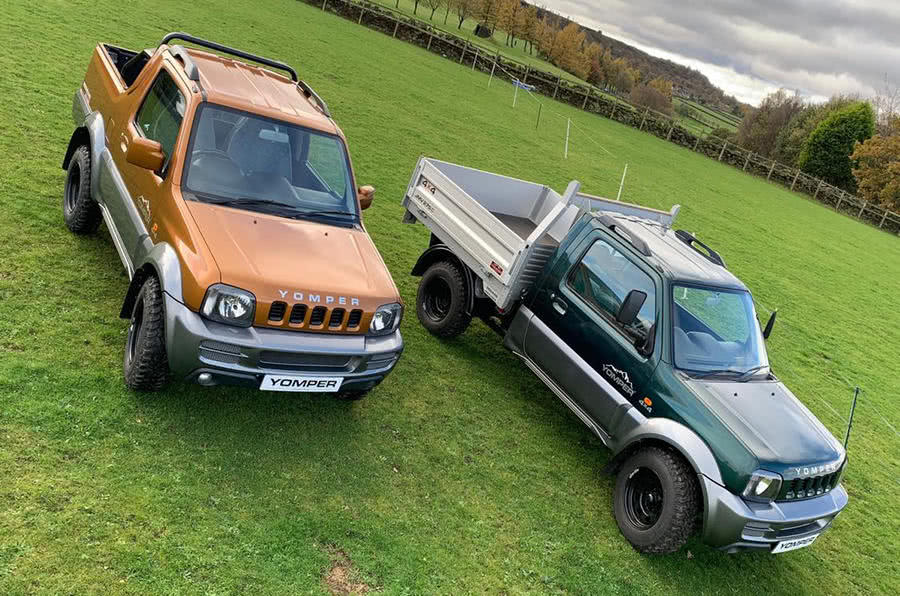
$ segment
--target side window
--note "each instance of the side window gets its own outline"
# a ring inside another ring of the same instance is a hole
[[[163,69],[157,77],[137,113],[135,119],[137,127],[144,137],[160,142],[165,158],[163,172],[167,169],[184,115],[186,106],[186,100],[177,87],[167,72]]]
[[[581,260],[570,272],[568,280],[569,287],[583,298],[587,303],[610,321],[615,323],[615,318],[623,301],[630,291],[636,289],[646,293],[647,297],[634,323],[624,330],[637,339],[645,339],[656,319],[655,286],[652,279],[623,254],[603,240],[596,240]]]
[[[346,196],[347,188],[347,168],[344,153],[340,141],[336,138],[313,133],[310,134],[307,165],[334,193],[342,197]]]

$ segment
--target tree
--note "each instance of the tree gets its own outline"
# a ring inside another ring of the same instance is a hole
[[[459,20],[458,25],[458,29],[461,29],[464,21],[475,13],[479,8],[480,4],[480,0],[451,0],[452,4],[456,11]]]
[[[893,127],[900,113],[900,89],[890,81],[887,75],[885,76],[882,89],[877,92],[871,101],[876,115],[876,126],[879,135],[886,136],[890,136],[894,134]]]
[[[435,12],[445,3],[445,0],[424,0],[426,4],[431,10],[430,20],[433,20]]]
[[[420,2],[420,0],[414,0],[414,15],[418,14],[417,13],[417,9]]]
[[[534,51],[534,45],[539,39],[540,21],[537,15],[537,8],[529,3],[524,9],[522,30],[520,32],[520,36],[525,42],[525,46],[522,50],[526,50],[532,55]]]
[[[855,191],[856,183],[852,171],[851,155],[857,142],[863,142],[873,136],[875,129],[875,113],[868,103],[859,101],[834,112],[819,124],[809,137],[798,159],[798,165],[802,170],[831,184],[850,192]]]
[[[657,87],[647,83],[643,83],[634,87],[629,94],[629,100],[632,104],[650,108],[651,109],[668,115],[672,115],[672,104],[671,99],[666,97]]]
[[[744,118],[738,129],[736,141],[739,145],[765,157],[769,157],[774,152],[779,131],[799,112],[803,109],[804,103],[798,95],[790,93],[783,88],[766,97],[758,108]]]
[[[900,210],[900,117],[895,117],[884,130],[885,134],[879,134],[857,145],[850,159],[858,165],[852,170],[858,185],[857,192],[860,197],[890,210]]]
[[[480,22],[489,28],[492,35],[497,25],[501,0],[480,0],[473,12]]]
[[[506,41],[506,46],[514,46],[516,38],[522,34],[522,30],[524,26],[524,16],[525,10],[522,6],[520,0],[501,0],[498,7],[497,18],[497,26],[507,32]]]
[[[668,102],[672,102],[673,86],[672,82],[662,77],[656,77],[647,84],[658,91],[667,98]]]
[[[819,124],[833,112],[847,106],[856,100],[849,97],[841,96],[835,96],[823,104],[806,105],[790,119],[786,125],[778,132],[773,157],[786,164],[796,166],[798,157],[811,133]]]

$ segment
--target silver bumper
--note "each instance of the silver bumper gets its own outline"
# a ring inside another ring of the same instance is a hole
[[[828,493],[811,499],[789,502],[757,503],[746,501],[700,474],[705,498],[703,541],[710,545],[731,552],[747,549],[769,549],[782,540],[798,539],[820,533],[827,528],[848,502],[847,491],[840,485]]]
[[[370,389],[384,379],[396,364],[403,349],[403,342],[399,331],[383,337],[296,332],[253,327],[238,328],[206,320],[169,295],[164,293],[165,302],[167,354],[171,371],[175,377],[195,381],[201,373],[210,373],[212,380],[209,384],[231,384],[258,387],[265,374],[340,377],[344,378],[341,388],[349,391]]]

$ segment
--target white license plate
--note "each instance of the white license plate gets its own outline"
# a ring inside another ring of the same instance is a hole
[[[797,539],[782,541],[776,544],[776,545],[771,552],[775,554],[786,552],[806,547],[812,544],[819,535],[819,534]]]
[[[316,393],[335,392],[339,391],[342,384],[343,378],[339,377],[305,376],[277,375],[266,374],[260,386],[260,390],[267,391],[300,392],[311,392]]]

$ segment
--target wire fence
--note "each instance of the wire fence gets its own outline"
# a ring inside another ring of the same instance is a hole
[[[686,129],[673,117],[647,108],[635,106],[624,100],[592,86],[574,82],[507,57],[432,26],[428,23],[364,0],[299,0],[406,42],[416,45],[445,58],[488,74],[499,68],[511,78],[531,87],[529,95],[539,94],[594,114],[599,115],[637,129],[790,189],[807,195],[839,212],[894,234],[900,235],[900,214],[889,211],[790,166],[772,160],[720,138],[698,135]]]

